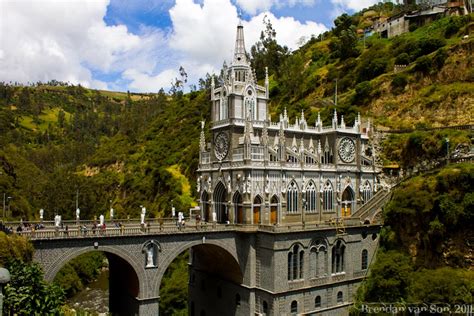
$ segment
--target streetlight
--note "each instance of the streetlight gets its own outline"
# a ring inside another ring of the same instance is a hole
[[[446,137],[446,145],[447,149],[446,156],[446,163],[449,164],[449,139],[450,138]]]
[[[3,193],[3,212],[2,219],[4,223],[5,220],[5,207],[6,193]]]
[[[8,211],[10,211],[10,205],[9,200],[13,198],[10,196],[6,197],[6,193],[3,193],[3,214],[2,218],[4,222],[5,220],[5,214],[6,206],[6,202],[8,202]]]
[[[8,270],[4,268],[0,268],[0,316],[2,316],[3,310],[3,286],[10,281],[10,274]]]

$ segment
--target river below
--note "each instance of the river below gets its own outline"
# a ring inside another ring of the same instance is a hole
[[[109,273],[108,269],[104,269],[99,275],[97,279],[89,284],[88,286],[78,293],[73,297],[67,300],[67,304],[72,308],[78,311],[85,311],[92,314],[107,315],[109,311]]]

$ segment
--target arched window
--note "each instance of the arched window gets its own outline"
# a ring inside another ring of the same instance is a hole
[[[241,299],[240,294],[237,293],[235,297],[236,307],[237,305],[237,307],[241,305]]]
[[[287,192],[287,212],[290,213],[296,213],[298,209],[298,188],[295,182],[293,180],[288,187]]]
[[[228,214],[227,205],[228,207],[227,198],[227,190],[222,182],[219,182],[216,186],[214,190],[213,196],[214,198],[214,211],[216,214],[217,219],[216,217],[218,223],[226,223],[228,219]]]
[[[293,253],[290,251],[288,254],[288,280],[292,280],[293,262]]]
[[[366,270],[368,267],[368,252],[365,248],[362,252],[361,259],[361,268],[362,270]]]
[[[303,278],[304,256],[304,250],[298,245],[294,245],[290,250],[288,254],[288,280],[294,280],[301,279]]]
[[[303,279],[303,272],[304,264],[303,266],[304,260],[304,252],[302,249],[299,253],[299,266],[298,270],[299,274],[299,279]]]
[[[327,247],[323,241],[319,241],[311,247],[310,260],[310,273],[311,277],[321,277],[326,275],[327,259]]]
[[[325,185],[323,189],[323,211],[332,211],[333,209],[333,187],[330,181],[328,180]]]
[[[372,188],[370,182],[367,180],[361,189],[362,193],[362,203],[364,204],[368,202],[372,197]]]
[[[253,95],[253,92],[250,90],[247,91],[248,96],[245,97],[245,101],[244,102],[246,110],[246,114],[248,118],[252,120],[256,120],[258,119],[257,106],[255,99],[252,95]]]
[[[293,314],[296,314],[298,311],[298,305],[297,301],[292,301],[290,308],[290,312]]]
[[[233,197],[234,211],[234,223],[241,224],[244,222],[244,213],[243,209],[242,196],[239,191],[236,191]]]
[[[268,303],[265,301],[263,301],[262,306],[262,310],[264,315],[266,315],[268,312]]]
[[[262,200],[259,196],[257,196],[254,198],[253,205],[253,224],[260,224],[260,215]]]
[[[310,277],[314,278],[315,277],[317,276],[318,263],[317,262],[317,251],[316,247],[312,247],[310,251],[310,259],[309,263],[310,267],[309,266],[310,272]]]
[[[345,246],[341,240],[338,240],[332,249],[332,273],[339,273],[344,271],[344,260]]]
[[[220,100],[219,117],[220,120],[223,120],[228,118],[228,106],[227,97],[225,91],[223,96]]]
[[[343,303],[343,295],[342,291],[339,291],[337,294],[337,303]]]
[[[276,224],[278,221],[278,208],[279,204],[278,199],[275,195],[271,198],[270,205],[270,224]]]
[[[211,217],[210,213],[209,200],[209,196],[207,192],[208,191],[203,191],[201,196],[202,212],[202,216],[204,220],[204,221],[208,221],[212,220]]]
[[[306,200],[307,206],[306,211],[309,212],[316,212],[316,188],[313,182],[311,181],[306,188]]]
[[[314,307],[316,308],[320,308],[321,306],[321,296],[317,295],[319,296],[316,296],[314,303]]]

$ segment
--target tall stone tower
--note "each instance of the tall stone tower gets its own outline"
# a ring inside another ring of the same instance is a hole
[[[190,315],[273,315],[306,314],[345,315],[358,285],[366,274],[377,245],[379,227],[364,218],[357,217],[370,203],[377,191],[377,174],[370,144],[370,121],[363,126],[359,115],[352,126],[346,126],[343,116],[338,116],[335,110],[331,123],[324,127],[319,114],[314,124],[309,125],[303,113],[294,119],[288,117],[286,109],[275,123],[270,120],[267,104],[269,81],[267,72],[263,86],[258,85],[245,51],[243,26],[238,24],[233,62],[224,68],[222,81],[218,87],[213,80],[211,86],[211,106],[210,139],[206,139],[202,122],[197,189],[199,193],[201,217],[209,225],[216,223],[230,224],[236,231],[235,243],[239,258],[237,264],[222,254],[204,256],[204,245],[190,253]]]

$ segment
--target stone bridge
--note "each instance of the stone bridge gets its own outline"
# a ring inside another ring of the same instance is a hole
[[[347,244],[347,258],[357,258],[363,249],[368,250],[368,260],[372,260],[377,245],[379,225],[361,223],[360,218],[349,218],[344,220],[343,232],[337,222],[283,225],[232,225],[188,222],[187,227],[177,227],[174,222],[153,222],[146,228],[136,222],[128,222],[120,227],[110,225],[105,229],[91,230],[90,222],[65,222],[66,226],[55,228],[52,223],[43,223],[43,229],[26,229],[20,232],[31,240],[35,248],[34,260],[42,266],[46,280],[51,281],[65,264],[79,255],[93,251],[104,252],[109,262],[109,311],[115,315],[159,315],[160,284],[164,274],[173,260],[184,251],[190,250],[188,293],[190,313],[197,315],[206,313],[224,315],[249,315],[261,311],[265,300],[269,316],[290,313],[287,301],[308,287],[325,291],[329,297],[337,287],[349,297],[367,272],[358,266],[360,259],[347,259],[344,275],[326,274],[318,279],[313,279],[310,264],[301,265],[301,282],[288,282],[286,277],[288,252],[297,244],[306,251],[300,255],[310,262],[311,250],[315,241],[322,241],[329,247],[335,247],[338,240]],[[325,259],[326,271],[330,271],[331,257],[330,251]],[[336,305],[339,309],[348,305],[346,304]],[[89,227],[87,231],[81,228],[85,224]]]
[[[121,314],[158,315],[159,292],[161,280],[170,263],[181,253],[192,248],[194,253],[192,258],[200,257],[202,269],[217,272],[229,279],[236,279],[240,284],[243,280],[243,271],[239,266],[245,266],[248,256],[250,243],[242,241],[242,235],[234,227],[222,225],[212,225],[194,228],[187,227],[179,229],[175,226],[161,227],[157,226],[152,229],[144,229],[138,225],[134,226],[129,224],[123,228],[108,228],[104,230],[97,229],[94,233],[90,230],[86,233],[79,229],[51,229],[47,226],[44,230],[28,231],[21,232],[31,238],[35,249],[34,260],[42,266],[46,281],[52,281],[63,266],[69,261],[82,254],[93,251],[100,251],[105,253],[109,262],[109,270],[110,312]]]

